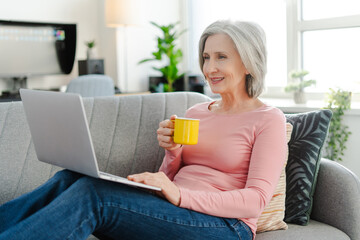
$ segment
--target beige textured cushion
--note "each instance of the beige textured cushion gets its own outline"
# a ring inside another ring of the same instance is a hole
[[[288,228],[287,224],[283,221],[285,212],[286,182],[286,173],[285,175],[286,162],[282,170],[281,175],[273,196],[269,204],[265,208],[263,212],[258,220],[258,224],[257,231],[258,233],[262,232],[269,231],[284,229]],[[287,138],[287,143],[290,140],[293,126],[289,123],[286,124]]]

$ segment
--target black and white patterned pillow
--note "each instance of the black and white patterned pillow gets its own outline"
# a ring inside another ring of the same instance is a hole
[[[288,144],[289,148],[289,152],[288,161],[286,169],[286,177],[287,181],[286,194],[286,199],[285,222],[298,224],[301,225],[307,225],[310,218],[312,208],[313,196],[316,184],[317,175],[321,157],[321,151],[327,135],[332,113],[330,110],[319,110],[310,112],[295,114],[285,114],[287,121],[293,125],[293,129],[291,139]]]

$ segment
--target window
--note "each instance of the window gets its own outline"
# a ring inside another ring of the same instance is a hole
[[[342,29],[337,29],[313,31],[305,31],[303,34],[303,68],[309,71],[312,77],[313,78],[318,80],[316,87],[317,90],[326,92],[329,87],[338,87],[355,92],[360,92],[360,77],[358,73],[360,66],[360,28],[340,28]]]
[[[266,78],[266,82],[267,86],[284,86],[286,83],[287,70],[286,69],[286,5],[284,0],[221,0],[196,0],[194,1],[188,1],[188,22],[190,23],[187,30],[189,37],[189,50],[190,54],[187,59],[189,71],[193,74],[201,74],[198,64],[198,42],[203,31],[208,25],[217,20],[228,19],[236,20],[253,21],[258,23],[265,30],[267,39],[268,59],[268,72]]]
[[[318,85],[306,89],[310,92],[319,93],[328,92],[328,88],[340,87],[345,90],[350,90],[354,93],[360,93],[360,77],[357,73],[360,66],[360,0],[354,0],[234,0],[198,0],[194,1],[188,0],[187,17],[189,25],[188,27],[189,43],[188,47],[190,54],[187,59],[188,68],[192,74],[200,74],[201,72],[198,66],[198,40],[205,27],[219,19],[227,19],[253,21],[261,25],[265,30],[267,37],[268,61],[268,73],[266,79],[266,85],[271,96],[277,96],[283,93],[283,88],[286,84],[289,72],[293,70],[304,69],[310,72],[308,77],[316,80]]]
[[[317,80],[317,85],[309,90],[315,92],[327,92],[329,88],[335,88],[339,87],[345,90],[350,90],[353,92],[360,92],[360,75],[357,73],[360,66],[360,1],[356,0],[287,0],[288,8],[287,16],[288,24],[288,71],[295,69],[304,69],[310,72],[309,77],[313,79]]]

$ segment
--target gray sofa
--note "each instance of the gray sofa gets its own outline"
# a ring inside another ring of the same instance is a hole
[[[157,171],[162,161],[164,152],[157,144],[156,131],[159,122],[173,114],[183,116],[187,108],[199,102],[209,101],[209,97],[196,93],[178,92],[169,94],[155,94],[113,97],[85,98],[84,102],[100,170],[123,176],[133,173],[147,171]],[[313,239],[336,240],[347,239],[360,240],[360,233],[358,225],[360,221],[360,188],[359,179],[347,169],[336,163],[322,158],[317,184],[311,220],[308,226],[301,226],[289,224],[289,229],[263,233],[257,235],[256,240],[285,239]],[[0,103],[0,204],[10,200],[33,189],[44,182],[60,169],[37,160],[21,102]]]

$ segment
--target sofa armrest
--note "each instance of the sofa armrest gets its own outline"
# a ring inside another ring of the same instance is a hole
[[[348,169],[336,162],[324,158],[321,159],[316,188],[314,195],[313,209],[311,216],[312,219],[325,223],[335,227],[343,231],[353,240],[360,240],[360,229],[358,225],[360,221],[360,182],[358,177]]]

